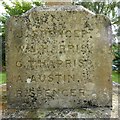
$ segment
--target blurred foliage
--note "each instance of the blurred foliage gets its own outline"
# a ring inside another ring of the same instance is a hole
[[[117,13],[117,9],[120,5],[120,2],[109,2],[111,3],[103,2],[84,2],[84,0],[82,1],[79,0],[75,3],[73,4],[81,5],[88,9],[97,14],[103,14],[109,17],[113,23],[113,24],[117,24],[120,23],[120,19],[117,14],[116,11]]]
[[[26,12],[28,10],[32,8],[32,4],[29,2],[24,1],[20,2],[16,0],[15,2],[10,2],[14,5],[12,7],[10,6],[5,2],[2,3],[5,9],[9,16],[10,14],[10,16],[17,15],[21,15],[21,14]]]
[[[117,78],[120,78],[120,74],[116,71],[112,71],[112,81],[113,81],[120,84],[120,79]]]
[[[38,6],[42,5],[41,4],[41,1],[39,0],[33,1],[35,2],[30,2],[23,0],[20,1],[16,0],[13,2],[11,1],[12,6],[7,3],[4,1],[3,0],[2,4],[4,7],[6,11],[6,13],[2,14],[0,17],[0,29],[1,27],[0,36],[0,41],[2,44],[2,49],[1,47],[0,52],[2,52],[2,65],[1,64],[0,66],[4,65],[2,66],[5,66],[5,24],[7,20],[10,16],[14,16],[14,15],[18,16],[21,15],[33,7]]]
[[[14,15],[18,16],[21,15],[32,8],[32,7],[36,6],[40,6],[41,4],[41,2],[36,0],[37,1],[32,2],[24,1],[26,0],[21,0],[21,2],[16,0],[13,2],[11,2],[12,6],[11,6],[5,2],[2,2],[2,4],[4,7],[6,11],[6,14],[2,14],[0,17],[0,20],[2,24],[1,26],[2,30],[1,33],[2,31],[2,36],[4,40],[5,34],[4,36],[5,30],[5,25],[6,21],[10,16],[14,16]]]
[[[113,44],[112,48],[114,56],[113,64],[116,66],[117,66],[118,70],[119,73],[120,71],[120,44]]]
[[[0,30],[2,38],[3,42],[5,39],[5,24],[9,16],[6,14],[4,14],[1,16],[0,17],[1,25],[0,23],[1,31]]]

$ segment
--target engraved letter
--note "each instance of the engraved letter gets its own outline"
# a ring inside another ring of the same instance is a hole
[[[59,74],[54,75],[57,76],[58,82],[57,82],[58,84],[60,80],[60,76],[62,76],[62,75],[58,73]]]
[[[68,45],[68,49],[70,50],[71,49],[74,53],[74,45]]]
[[[67,89],[61,91],[61,92],[64,96],[68,96],[67,92],[68,94],[68,91],[66,90]]]
[[[66,63],[66,67],[69,67],[67,66],[71,67],[71,60],[66,60],[65,63]]]
[[[48,77],[48,81],[51,82],[53,81],[53,75],[50,74]]]
[[[81,33],[80,30],[74,30],[74,36],[76,37],[80,37]]]
[[[66,30],[65,33],[66,37],[71,37],[71,31],[70,30]]]
[[[76,96],[76,89],[72,89],[70,90],[71,96]]]
[[[60,52],[64,52],[65,54],[65,45],[60,45]]]

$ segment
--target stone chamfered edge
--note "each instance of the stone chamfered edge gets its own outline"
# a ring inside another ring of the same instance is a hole
[[[20,16],[12,16],[8,19],[6,23],[6,27],[10,24],[8,23],[12,21],[11,20],[18,17],[19,18],[24,18],[24,16],[28,16],[30,13],[35,12],[50,11],[75,11],[86,12],[86,14],[90,14],[94,17],[99,18],[97,17],[101,17],[101,19],[105,20],[103,22],[107,25],[105,26],[110,26],[111,24],[111,23],[110,19],[106,16],[102,14],[96,14],[93,12],[84,7],[79,5],[75,5],[71,6],[70,4],[70,6],[68,5],[64,6],[60,5],[61,6],[54,5],[56,6],[44,6],[34,7],[29,10],[25,13],[24,13]],[[8,28],[6,31],[6,37],[7,35],[9,30]],[[7,41],[7,36],[6,38]],[[112,42],[111,40],[110,43]]]
[[[105,27],[109,29],[108,32],[109,38],[108,36],[109,40],[108,41],[110,48],[112,44],[112,39],[111,35],[112,37],[111,33],[112,35],[111,27],[111,23],[109,19],[105,16],[103,15],[99,15],[95,14],[82,6],[49,6],[51,7],[47,6],[44,6],[40,7],[42,6],[33,8],[22,15],[21,16],[17,16],[9,17],[11,18],[7,21],[6,26],[7,27],[6,34],[6,41],[10,40],[9,39],[8,37],[9,37],[12,26],[11,27],[11,22],[14,22],[12,21],[18,18],[22,18],[23,20],[25,16],[29,16],[29,14],[31,14],[33,12],[49,11],[78,11],[82,12],[81,11],[86,13],[87,14],[91,14],[94,21],[94,17],[95,18],[97,19],[98,17],[98,24],[100,19],[101,19],[103,24],[104,24]],[[111,98],[108,106],[112,106],[112,96],[111,94]],[[6,54],[8,49],[9,50],[7,43],[6,44]],[[7,53],[6,56],[6,64],[8,63],[7,58]],[[7,71],[7,68],[6,69]]]
[[[25,16],[30,16],[28,15],[32,13],[33,12],[51,11],[76,11],[85,12],[87,14],[91,14],[94,19],[94,16],[97,20],[97,17],[99,21],[99,19],[103,20],[103,22],[107,28],[108,26],[110,31],[107,32],[111,32],[107,34],[111,35],[112,34],[111,23],[110,19],[106,16],[102,14],[95,14],[95,13],[80,5],[69,5],[71,6],[67,5],[63,5],[65,6],[59,5],[54,5],[52,6],[44,6],[34,7],[29,10],[25,13],[24,13],[20,16],[12,16],[7,20],[6,25],[6,29],[9,24],[10,21],[11,23],[11,20],[15,18],[15,19],[18,18],[23,18],[23,20]],[[112,36],[110,37],[111,39],[109,41],[110,47],[112,44]],[[7,36],[9,29],[9,27],[6,31],[6,35]],[[8,38],[6,37],[6,41]]]

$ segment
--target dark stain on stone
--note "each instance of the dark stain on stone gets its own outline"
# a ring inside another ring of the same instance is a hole
[[[92,36],[89,37],[92,38]]]

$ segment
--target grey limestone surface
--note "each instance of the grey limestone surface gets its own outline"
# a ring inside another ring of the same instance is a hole
[[[10,18],[7,23],[6,48],[6,54],[7,76],[7,84],[8,102],[10,107],[14,108],[18,107],[19,108],[74,108],[94,106],[111,106],[112,102],[112,94],[111,67],[112,63],[111,44],[111,24],[108,18],[102,15],[97,15],[86,9],[81,6],[44,6],[40,7],[36,7],[30,10],[21,16],[15,16]]]

